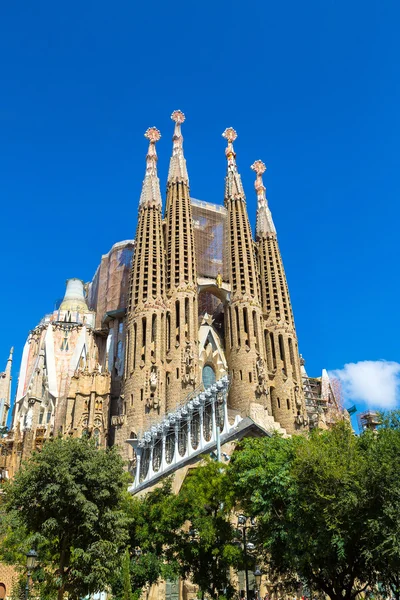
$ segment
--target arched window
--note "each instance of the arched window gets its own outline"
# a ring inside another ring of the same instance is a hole
[[[1,583],[0,584],[0,599],[5,599],[6,597],[6,588],[5,584]]]
[[[140,467],[139,481],[142,482],[146,478],[149,468],[150,453],[150,449],[148,448],[144,448],[142,452],[141,458]]]
[[[202,378],[204,386],[206,389],[215,383],[216,379],[215,371],[211,365],[205,365],[202,372]]]
[[[203,434],[204,438],[207,442],[210,441],[212,433],[212,405],[213,404],[209,403],[204,406],[203,420]]]
[[[182,421],[179,428],[178,433],[178,448],[179,454],[180,456],[184,456],[186,451],[187,444],[188,430],[188,425],[187,421]]]
[[[168,432],[166,436],[165,447],[165,456],[167,464],[170,464],[172,461],[174,456],[175,446],[175,432],[174,428],[171,427]]]
[[[154,443],[153,454],[153,468],[154,472],[158,472],[161,466],[162,458],[162,439],[161,437],[157,439],[156,439]]]
[[[194,411],[191,421],[191,440],[193,450],[197,449],[199,443],[200,437],[200,416],[198,411]]]

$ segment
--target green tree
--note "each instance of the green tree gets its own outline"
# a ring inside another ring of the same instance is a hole
[[[311,590],[323,592],[334,600],[355,598],[361,591],[377,580],[377,569],[371,549],[375,539],[371,532],[378,524],[381,514],[375,486],[371,486],[370,452],[375,440],[372,434],[356,437],[348,424],[340,423],[330,431],[317,431],[308,436],[295,436],[289,439],[278,437],[245,440],[231,462],[230,473],[236,495],[247,512],[257,518],[258,547],[274,576],[298,578]]]
[[[145,588],[155,583],[161,578],[166,579],[177,577],[177,564],[171,552],[171,548],[174,537],[182,524],[181,516],[175,512],[175,496],[171,491],[171,483],[168,479],[163,482],[161,486],[142,496],[126,497],[124,503],[124,509],[127,516],[130,552],[129,559],[129,569],[130,585],[133,592],[133,597],[138,598]],[[111,582],[112,596],[118,600],[124,600],[124,588],[127,584],[128,559],[125,557]]]
[[[2,540],[1,557],[9,561],[22,560],[21,546],[25,549],[34,544],[39,554],[41,579],[38,583],[44,596],[55,592],[59,600],[67,593],[72,600],[105,589],[118,562],[118,554],[126,541],[128,517],[122,507],[126,486],[126,478],[123,468],[123,461],[115,449],[99,451],[90,440],[58,438],[46,443],[40,453],[34,453],[23,465],[11,483],[7,484],[3,498],[3,508],[7,513],[7,518],[2,520]]]
[[[122,595],[123,600],[132,600],[133,597],[132,592],[131,582],[130,575],[130,557],[128,548],[126,548],[122,561],[122,575],[123,597]]]
[[[378,572],[378,580],[386,589],[389,594],[399,600],[400,596],[400,411],[398,410],[383,415],[381,424],[376,433],[364,434],[363,439],[368,458],[370,473],[370,487],[376,497],[376,502],[379,507],[379,518],[371,519],[366,525],[372,540],[371,547],[371,555]]]
[[[203,595],[207,593],[214,598],[220,595],[223,589],[228,597],[233,593],[229,580],[229,567],[241,564],[242,552],[235,543],[235,530],[230,521],[230,508],[232,503],[225,473],[220,464],[208,462],[189,472],[178,495],[172,492],[170,480],[165,480],[162,485],[141,497],[135,497],[126,505],[129,516],[129,542],[131,550],[130,571],[131,586],[135,597],[146,587],[156,582],[160,579],[173,580],[180,576],[191,579],[198,586]],[[112,586],[113,596],[119,600],[123,598],[122,579],[121,575],[117,575]]]
[[[172,548],[175,558],[178,562],[181,576],[188,577],[198,586],[203,595],[207,594],[213,598],[223,595],[228,597],[232,595],[234,590],[230,584],[230,567],[239,567],[243,561],[242,551],[236,542],[236,530],[231,521],[231,511],[233,500],[224,467],[219,463],[210,461],[190,471],[183,484],[179,494],[176,498],[176,513],[181,515],[181,520],[185,525],[176,535]]]

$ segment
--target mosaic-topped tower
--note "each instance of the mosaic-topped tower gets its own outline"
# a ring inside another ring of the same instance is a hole
[[[261,280],[261,298],[264,320],[263,334],[266,351],[272,410],[273,417],[290,433],[303,427],[306,414],[305,407],[299,353],[294,321],[287,282],[277,238],[276,231],[266,197],[266,189],[263,183],[262,176],[266,169],[265,165],[262,161],[256,160],[251,167],[256,173],[255,187],[257,196],[257,207],[256,238],[258,247],[260,282]]]
[[[228,143],[225,152],[227,159],[227,173],[225,181],[225,206],[228,212],[229,273],[231,289],[231,297],[228,311],[229,317],[226,329],[226,345],[231,383],[229,401],[232,408],[248,415],[252,402],[262,406],[269,415],[271,410],[265,373],[265,355],[262,336],[263,322],[259,299],[259,277],[252,234],[247,212],[246,201],[240,175],[237,168],[235,151],[233,145],[237,135],[234,129],[228,127],[223,134]]]
[[[184,114],[178,110],[172,113],[171,117],[175,124],[173,139],[173,150],[168,175],[165,219],[166,223],[166,288],[169,305],[166,317],[167,328],[166,335],[166,396],[168,409],[174,409],[198,384],[198,320],[197,287],[196,256],[194,242],[193,224],[188,175],[183,150],[183,138],[180,125],[186,120]]]

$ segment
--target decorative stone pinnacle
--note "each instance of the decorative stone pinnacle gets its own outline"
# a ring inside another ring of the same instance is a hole
[[[225,189],[225,198],[240,198],[244,200],[245,196],[240,176],[237,169],[236,160],[236,154],[233,147],[233,143],[237,138],[237,133],[231,126],[224,131],[222,135],[228,142],[225,153],[227,159],[228,167]]]
[[[185,121],[185,116],[183,112],[179,110],[175,110],[171,115],[171,119],[176,123],[181,124]]]
[[[161,137],[160,131],[155,127],[149,127],[144,135],[149,141],[149,146],[146,158],[146,169],[145,178],[143,182],[142,191],[139,203],[139,207],[148,206],[161,208],[161,196],[157,174],[157,154],[155,144]]]
[[[257,196],[257,209],[256,232],[256,239],[259,240],[267,237],[276,235],[276,231],[266,197],[266,189],[263,183],[262,175],[266,170],[266,165],[260,160],[256,160],[250,167],[256,174],[256,180],[254,184]]]
[[[254,171],[255,171],[258,176],[262,175],[267,169],[266,165],[260,160],[256,160],[251,166],[250,168]]]
[[[222,135],[228,142],[230,144],[237,139],[237,132],[231,127],[226,129],[225,130]]]
[[[146,130],[146,131],[144,135],[150,142],[151,143],[155,143],[160,140],[161,136],[160,131],[155,127],[151,127]]]
[[[181,125],[185,120],[185,116],[183,112],[179,110],[176,110],[172,112],[171,118],[175,123],[173,138],[173,149],[168,176],[168,182],[170,183],[174,181],[183,181],[188,184],[189,182],[183,150],[183,138],[181,130]]]

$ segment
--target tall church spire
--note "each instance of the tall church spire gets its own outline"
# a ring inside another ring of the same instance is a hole
[[[243,187],[236,163],[236,154],[233,148],[233,142],[237,137],[236,131],[232,128],[227,128],[222,135],[228,142],[225,152],[227,160],[227,173],[225,181],[225,205],[228,211],[230,234],[229,238],[230,246],[230,281],[232,288],[233,300],[237,295],[244,295],[249,299],[258,302],[258,286],[257,267],[254,252],[252,235],[245,202],[245,196]]]
[[[251,169],[256,172],[255,188],[257,196],[257,210],[256,233],[256,239],[257,241],[265,237],[276,235],[276,231],[266,197],[266,189],[263,183],[262,175],[266,170],[266,166],[261,160],[257,160],[251,165]]]
[[[13,348],[11,348],[5,371],[2,373],[0,373],[0,426],[3,427],[6,425],[8,413],[10,407],[11,397],[11,374],[13,354]]]
[[[125,399],[126,415],[124,426],[119,429],[116,435],[116,443],[123,446],[126,439],[145,427],[147,418],[151,418],[154,412],[165,412],[163,366],[165,355],[165,349],[162,339],[165,323],[165,255],[161,209],[162,205],[159,181],[157,174],[157,157],[155,145],[161,136],[156,127],[146,130],[145,137],[150,141],[146,159],[146,171],[139,206],[139,211],[130,278],[130,291],[126,317],[125,366],[123,395]]]
[[[289,434],[302,428],[305,423],[306,413],[305,407],[299,354],[294,321],[286,277],[282,259],[276,235],[276,231],[267,202],[262,176],[266,169],[265,164],[257,159],[250,168],[256,172],[255,188],[258,200],[256,234],[257,240],[262,309],[264,317],[263,333],[267,362],[268,377],[270,382],[270,401],[273,416]]]
[[[243,200],[245,200],[245,196],[241,178],[238,172],[236,161],[236,154],[233,147],[233,143],[237,138],[237,133],[232,127],[225,129],[222,135],[228,142],[225,152],[228,164],[225,185],[225,198],[239,197]]]
[[[168,183],[175,181],[183,181],[189,184],[188,173],[187,174],[186,162],[183,151],[183,138],[181,130],[181,125],[185,120],[185,116],[182,111],[177,110],[172,113],[171,118],[175,123],[175,127],[173,137],[173,150],[169,168],[168,179]]]
[[[265,357],[262,334],[263,320],[259,299],[259,278],[253,238],[247,212],[244,191],[236,163],[236,155],[233,148],[233,142],[237,137],[236,130],[229,128],[224,131],[223,136],[228,142],[225,152],[228,164],[225,182],[225,205],[228,212],[228,228],[229,276],[231,288],[231,302],[228,308],[228,315],[226,331],[226,347],[228,351],[231,376],[231,384],[229,401],[232,408],[248,413],[256,404],[262,413],[264,408],[270,413],[270,405],[268,395],[268,384],[265,377],[264,361]]]
[[[161,136],[159,130],[154,127],[150,127],[145,133],[145,137],[149,140],[149,146],[146,159],[146,170],[140,198],[139,208],[146,206],[151,206],[162,209],[161,208],[162,203],[159,180],[157,173],[157,163],[156,142],[160,140]]]
[[[166,288],[169,305],[166,316],[167,336],[166,344],[167,378],[167,409],[172,410],[194,388],[199,378],[198,367],[198,328],[197,275],[192,212],[190,199],[189,182],[183,150],[183,141],[181,126],[185,119],[184,114],[177,110],[170,115],[175,124],[173,139],[173,147],[167,185],[167,195],[165,219],[166,223],[166,236],[165,245],[167,249],[166,270]]]

